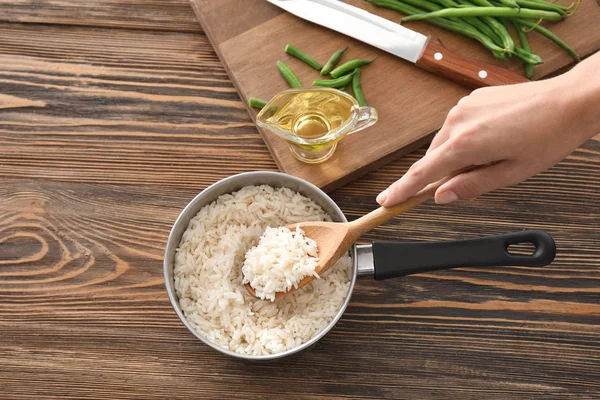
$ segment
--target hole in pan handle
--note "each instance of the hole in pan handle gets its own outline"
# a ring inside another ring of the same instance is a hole
[[[522,266],[544,266],[549,264],[554,260],[556,253],[556,247],[553,238],[546,232],[539,230],[525,230],[523,231],[474,239],[451,241],[429,242],[374,242],[372,246],[375,279],[379,280],[437,270],[464,267]],[[507,247],[519,243],[532,243],[535,247],[535,251],[531,255],[515,254],[510,254]]]

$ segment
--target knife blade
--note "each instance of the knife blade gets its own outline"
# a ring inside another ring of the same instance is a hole
[[[428,39],[426,36],[363,10],[336,0],[266,0],[301,18],[326,27],[369,44],[380,49],[412,62],[416,62],[423,50]]]
[[[435,38],[431,38],[393,22],[338,0],[266,0],[269,2],[301,18],[349,36],[413,63],[422,68],[446,77],[472,88],[487,86],[527,82],[527,79],[509,70],[474,60],[470,60],[452,53]]]

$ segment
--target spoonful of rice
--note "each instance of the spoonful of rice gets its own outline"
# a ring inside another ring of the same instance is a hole
[[[248,251],[242,268],[243,282],[250,295],[272,301],[303,287],[322,274],[346,253],[359,237],[396,216],[432,198],[439,187],[453,177],[474,168],[470,167],[459,171],[437,182],[431,184],[407,200],[392,207],[381,207],[356,220],[346,223],[324,222],[305,222],[278,228],[267,228],[257,245]]]
[[[260,238],[258,244],[246,253],[242,271],[246,288],[251,295],[272,301],[288,292],[296,289],[306,277],[318,278],[319,276],[316,271],[319,261],[316,241],[305,236],[304,232],[300,229],[299,224],[286,227],[274,228],[268,227]]]

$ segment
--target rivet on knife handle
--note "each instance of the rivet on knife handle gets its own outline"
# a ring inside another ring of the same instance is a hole
[[[420,58],[417,60],[416,65],[431,72],[438,74],[470,88],[476,88],[490,86],[504,85],[528,82],[527,79],[520,75],[507,69],[479,61],[462,57],[451,52],[437,39],[431,38],[427,44]]]

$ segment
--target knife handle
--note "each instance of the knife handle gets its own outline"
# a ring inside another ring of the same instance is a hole
[[[507,69],[483,62],[462,57],[456,54],[451,52],[443,45],[439,39],[434,38],[430,38],[419,60],[415,64],[421,68],[445,77],[454,81],[464,86],[474,89],[487,86],[492,86],[505,85],[528,82],[529,80],[518,74]]]

